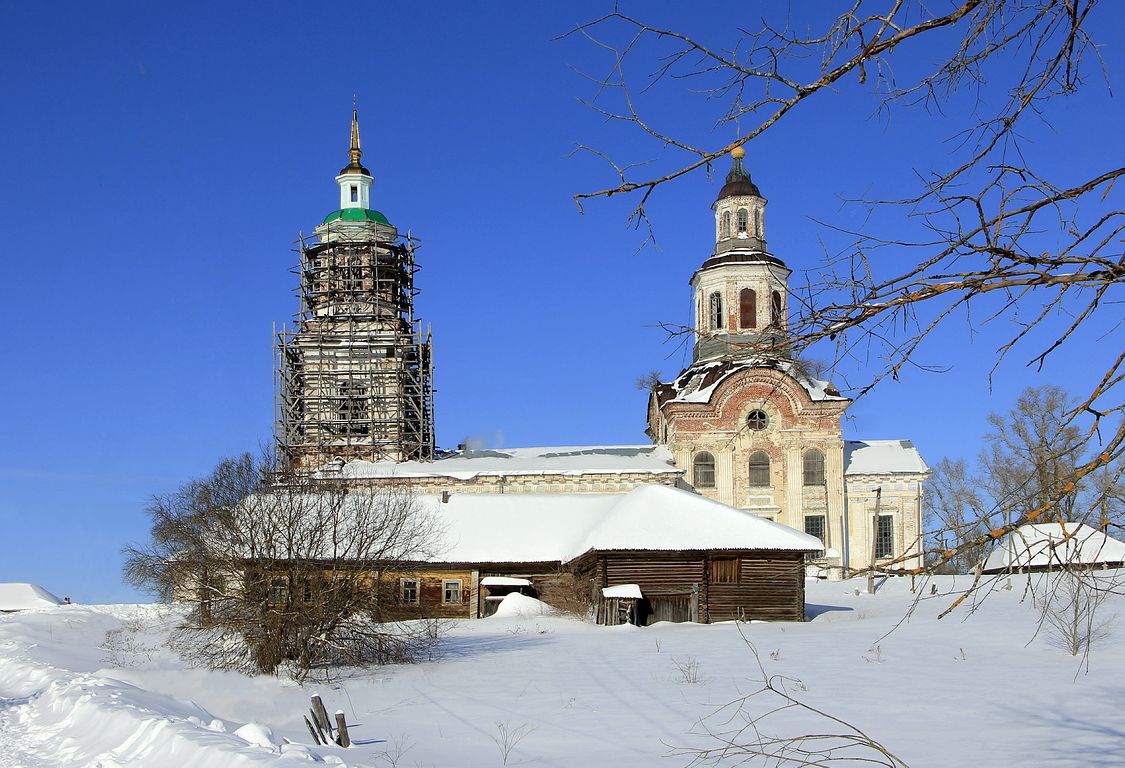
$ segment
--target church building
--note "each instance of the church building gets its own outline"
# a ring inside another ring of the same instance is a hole
[[[442,450],[435,450],[429,333],[413,315],[415,242],[371,206],[372,175],[361,163],[358,116],[353,110],[349,164],[337,175],[340,203],[298,246],[301,303],[292,328],[278,335],[278,448],[289,468],[360,487],[406,487],[449,515],[462,508],[503,529],[502,515],[526,516],[571,505],[576,510],[611,509],[614,496],[628,496],[630,514],[641,520],[645,503],[668,530],[667,543],[648,532],[614,534],[614,547],[598,551],[598,586],[616,589],[610,562],[618,558],[655,603],[676,599],[695,620],[752,615],[803,617],[803,573],[837,578],[879,562],[919,552],[907,565],[920,565],[921,491],[929,469],[907,440],[844,441],[840,421],[850,402],[828,382],[817,380],[785,354],[790,269],[766,247],[766,200],[745,169],[743,150],[734,150],[732,167],[714,205],[714,249],[693,275],[695,341],[692,364],[671,381],[654,387],[647,407],[649,444]],[[445,589],[451,578],[437,577],[443,595],[456,594],[478,616],[487,597],[483,579],[519,579],[528,575],[474,551],[475,563],[458,561],[457,590]],[[705,551],[678,551],[675,519],[691,516],[689,528],[714,526]],[[758,588],[765,583],[784,584],[784,600],[768,608]],[[597,514],[576,512],[573,516],[595,526]],[[644,576],[655,568],[668,568],[668,577]],[[521,548],[508,541],[507,561]],[[416,580],[404,595],[416,595],[421,583]]]

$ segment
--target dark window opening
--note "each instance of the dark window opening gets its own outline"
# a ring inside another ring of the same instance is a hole
[[[821,540],[822,543],[826,543],[826,519],[824,515],[806,515],[804,519],[804,532]]]
[[[768,455],[763,451],[758,451],[751,454],[749,458],[749,485],[752,487],[768,487],[771,485],[770,476],[770,460]]]
[[[756,328],[756,294],[754,290],[747,288],[740,290],[740,328]]]
[[[721,330],[723,327],[723,314],[722,297],[719,292],[710,293],[709,302],[710,330]]]
[[[400,583],[401,587],[401,602],[405,604],[414,604],[418,602],[418,590],[419,584],[417,580],[413,579],[402,579]]]
[[[350,196],[351,202],[358,202],[359,193],[358,192],[358,185],[350,185]]]
[[[729,238],[731,234],[731,217],[729,211],[724,211],[721,217],[720,236],[722,238]]]
[[[708,452],[701,452],[694,457],[693,464],[693,484],[698,488],[711,488],[715,487],[715,461],[713,455]]]
[[[825,473],[825,456],[819,449],[810,449],[804,454],[803,467],[803,484],[806,486],[821,486],[826,484]]]
[[[758,431],[764,430],[768,425],[769,421],[768,416],[763,410],[757,409],[751,411],[747,416],[747,425],[751,430]]]
[[[343,435],[365,435],[369,434],[367,391],[363,384],[356,382],[346,382],[339,385],[336,412],[336,433]]]
[[[771,324],[776,327],[781,327],[782,323],[782,299],[781,294],[777,291],[773,291],[771,295]]]
[[[879,515],[877,518],[875,536],[875,558],[888,558],[892,557],[894,552],[893,539],[893,517],[890,515]]]
[[[748,213],[746,208],[740,208],[737,212],[737,230],[740,234],[748,232]]]

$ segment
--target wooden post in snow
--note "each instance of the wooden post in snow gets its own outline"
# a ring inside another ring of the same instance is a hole
[[[344,712],[339,710],[335,714],[335,720],[337,728],[337,736],[336,743],[343,748],[349,748],[351,744]]]
[[[324,737],[326,744],[331,736],[332,730],[332,726],[327,711],[319,694],[313,694],[311,698],[312,706],[312,714]]]

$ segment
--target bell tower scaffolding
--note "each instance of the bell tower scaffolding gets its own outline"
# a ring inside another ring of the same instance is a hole
[[[360,163],[358,120],[353,111],[351,162],[339,175],[342,208],[328,215],[312,237],[301,236],[296,243],[299,308],[292,327],[277,332],[276,398],[277,412],[275,435],[281,459],[293,470],[313,471],[331,462],[358,459],[373,461],[432,460],[434,448],[431,335],[414,316],[417,239],[400,233],[382,214],[367,207],[373,178]]]

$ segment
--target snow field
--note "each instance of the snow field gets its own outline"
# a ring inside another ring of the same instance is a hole
[[[1125,625],[1092,652],[1089,674],[1036,630],[1038,615],[1022,596],[1022,578],[1012,578],[1013,590],[994,590],[974,612],[966,608],[937,621],[968,579],[942,577],[936,597],[921,583],[914,612],[908,580],[888,580],[875,595],[855,594],[864,582],[808,583],[808,624],[765,623],[606,628],[536,611],[531,603],[485,620],[451,622],[440,659],[415,665],[351,671],[335,682],[299,687],[288,680],[186,669],[165,644],[175,610],[157,606],[71,606],[0,617],[0,766],[255,766],[323,762],[362,766],[503,766],[611,765],[621,767],[688,764],[687,757],[666,757],[675,747],[716,746],[703,731],[725,729],[733,711],[723,705],[761,688],[761,671],[745,641],[751,642],[766,673],[791,678],[786,688],[801,700],[862,729],[912,766],[1115,766],[1125,764]],[[331,711],[345,710],[356,746],[349,750],[312,746],[301,718],[315,689]],[[786,735],[828,731],[829,723],[792,707],[761,722],[764,731]],[[777,701],[757,697],[743,710],[763,712]],[[1102,609],[1118,613],[1123,601],[1116,597]]]

